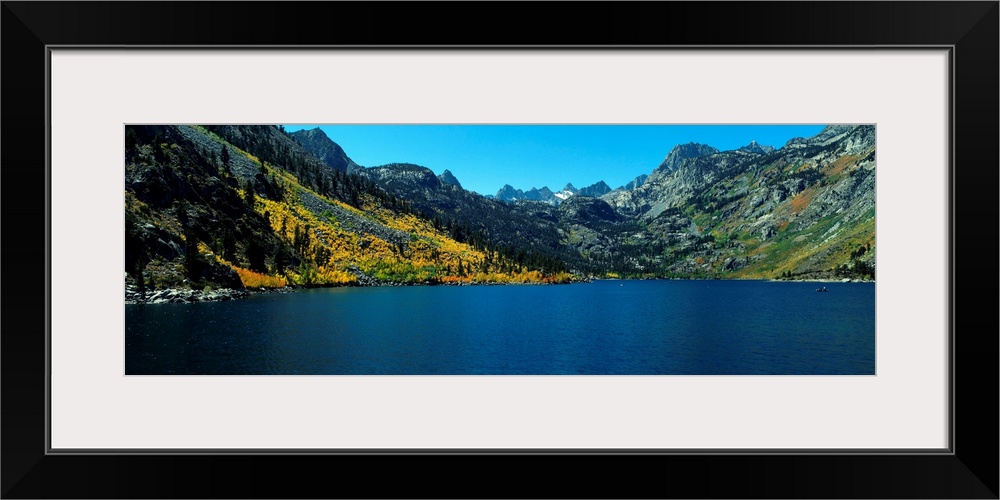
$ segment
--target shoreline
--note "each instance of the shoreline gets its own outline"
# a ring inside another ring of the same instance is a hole
[[[226,288],[215,289],[208,291],[180,288],[167,288],[145,292],[145,300],[140,300],[138,291],[132,286],[126,286],[125,295],[125,305],[150,304],[215,302],[246,299],[253,295],[258,295],[290,293],[308,289],[333,288],[368,288],[391,287],[432,286],[540,286],[559,285],[590,282],[592,280],[580,280],[567,283],[508,283],[498,282],[416,283],[384,282],[368,284],[343,284],[306,286],[308,285],[292,285],[279,288],[245,288],[241,290]]]
[[[877,280],[870,280],[851,278],[828,279],[822,278],[706,278],[689,278],[665,277],[643,278],[595,278],[591,281],[755,281],[778,282],[800,282],[823,283],[875,283]]]
[[[237,289],[223,288],[208,291],[179,288],[168,288],[147,292],[144,300],[139,300],[138,291],[132,286],[126,286],[125,305],[176,303],[192,303],[225,301],[246,299],[254,295],[293,293],[301,290],[321,288],[364,288],[387,287],[432,286],[541,286],[589,283],[596,281],[649,281],[653,280],[670,281],[755,281],[809,283],[875,283],[875,280],[867,280],[848,278],[830,280],[818,278],[795,279],[775,278],[748,279],[732,278],[725,279],[707,278],[598,278],[594,277],[563,283],[504,283],[500,282],[416,283],[383,282],[374,284],[321,285],[313,286],[293,285],[280,288]]]

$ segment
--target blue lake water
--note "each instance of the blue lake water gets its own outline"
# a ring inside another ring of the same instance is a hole
[[[125,313],[125,374],[175,374],[444,375],[543,374],[636,375],[875,374],[875,283],[809,283],[746,281],[604,281],[582,284],[542,286],[431,286],[313,289],[284,294],[257,295],[245,300],[215,303],[127,305]],[[828,293],[816,293],[818,286],[827,286]]]

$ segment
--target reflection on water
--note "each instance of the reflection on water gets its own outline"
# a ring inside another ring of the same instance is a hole
[[[549,286],[449,286],[315,289],[286,294],[261,295],[245,300],[218,303],[126,305],[126,374],[597,374],[862,374],[875,374],[875,285],[870,283],[828,283],[828,293],[815,293],[815,283],[735,281],[600,281],[588,284]]]

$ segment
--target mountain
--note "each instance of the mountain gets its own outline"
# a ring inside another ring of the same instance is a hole
[[[514,188],[508,184],[505,184],[494,196],[495,199],[502,201],[510,202],[527,199],[524,192],[522,190]]]
[[[669,172],[675,170],[680,163],[688,159],[710,154],[717,153],[717,149],[707,145],[691,142],[691,143],[675,146],[668,154],[654,172]]]
[[[446,168],[443,173],[438,176],[438,178],[442,183],[454,186],[461,188],[461,185],[457,178],[448,170]]]
[[[555,198],[562,201],[576,194],[579,191],[569,182],[563,189],[558,192],[554,193]],[[554,203],[558,204],[558,200]]]
[[[688,163],[695,159],[701,158],[703,163],[717,161],[717,157],[711,160],[704,159],[720,152],[716,148],[706,145],[692,142],[674,146],[661,163],[649,174],[644,177],[643,182],[631,190],[615,190],[602,197],[617,209],[633,216],[648,214],[654,215],[666,208],[666,204],[661,200],[674,198],[674,191],[686,189],[686,185],[673,180],[674,174],[681,165]],[[736,160],[741,162],[741,157]]]
[[[751,141],[748,145],[738,148],[738,151],[761,154],[766,154],[774,152],[775,148],[771,146],[761,145],[755,141]]]
[[[760,155],[736,151],[721,152],[711,147],[693,143],[674,147],[666,160],[650,173],[642,185],[631,191],[616,191],[605,195],[605,199],[619,210],[630,215],[647,219],[653,218],[666,209],[680,205],[706,184],[725,177]]]
[[[610,193],[602,198],[620,212],[645,222],[646,231],[665,247],[663,253],[649,259],[647,264],[661,269],[660,274],[742,277],[815,276],[874,276],[875,161],[874,126],[830,126],[812,138],[795,139],[767,155],[739,150],[692,155],[676,160],[668,169],[656,168],[644,184],[632,191]]]
[[[570,197],[576,195],[594,197],[598,197],[611,191],[611,189],[603,180],[579,190],[569,183],[560,191],[554,193],[547,187],[542,187],[541,189],[533,188],[527,191],[516,189],[508,184],[502,187],[493,198],[503,201],[510,202],[523,201],[523,200],[544,202],[556,206]]]
[[[308,130],[302,130],[291,133],[290,137],[303,146],[303,147],[330,167],[343,172],[352,172],[359,167],[354,161],[349,158],[341,147],[330,139],[319,127]]]
[[[491,246],[545,270],[559,268],[600,276],[766,278],[873,278],[875,258],[874,221],[874,126],[828,126],[814,137],[791,139],[780,150],[754,142],[729,152],[696,142],[674,146],[656,168],[613,191],[602,181],[578,191],[571,183],[555,194],[546,187],[524,191],[505,184],[494,197],[484,197],[444,181],[425,167],[402,164],[358,171],[393,197],[406,201],[417,213],[442,227],[461,227],[458,236]]]
[[[616,189],[617,190],[631,191],[642,185],[646,180],[648,178],[648,174],[641,174],[634,179],[628,183]]]
[[[450,170],[436,176],[428,167],[407,163],[361,168],[324,135],[288,134],[277,126],[127,126],[125,133],[125,268],[128,300],[189,300],[190,295],[170,295],[169,290],[187,289],[192,293],[298,286],[363,285],[386,283],[517,282],[566,281],[576,275],[652,277],[873,279],[875,274],[875,126],[830,125],[813,137],[791,139],[779,150],[754,143],[728,152],[695,143],[677,146],[647,175],[614,192],[602,181],[578,190],[570,183],[557,193],[545,188],[522,191],[505,185],[494,200],[463,189]],[[331,163],[314,155],[309,146],[336,160]]]
[[[555,205],[560,201],[556,193],[553,193],[548,187],[536,188],[532,188],[527,191],[516,189],[509,185],[504,185],[493,198],[507,202],[513,202],[526,200],[531,201],[539,201]]]
[[[481,246],[486,246],[507,256],[513,264],[547,272],[562,272],[575,259],[561,244],[555,214],[546,212],[547,204],[528,199],[533,192],[537,195],[548,190],[533,190],[525,193],[508,185],[501,188],[496,198],[488,198],[460,187],[441,182],[428,167],[409,164],[393,164],[385,166],[362,169],[358,174],[373,182],[392,196],[405,201],[418,213],[448,231],[459,241],[469,241]]]
[[[594,184],[578,190],[576,194],[580,196],[593,197],[599,197],[613,190],[602,180]]]
[[[414,164],[404,163],[395,163],[386,165],[366,168],[358,172],[362,176],[366,177],[385,189],[391,191],[398,185],[415,185],[430,189],[438,189],[450,185],[445,183],[428,168]]]
[[[385,283],[518,282],[563,281],[569,278],[557,263],[545,262],[546,272],[519,247],[497,248],[463,225],[426,217],[406,201],[387,193],[371,179],[404,185],[420,184],[428,189],[462,189],[442,182],[422,168],[408,163],[362,170],[368,175],[357,175],[332,167],[303,149],[289,134],[274,126],[129,126],[125,129],[125,263],[127,300],[189,300],[194,292],[213,293],[217,289],[240,290],[288,286],[369,285]],[[176,289],[187,290],[186,295],[176,295]]]
[[[537,189],[533,188],[526,193],[526,197],[530,200],[547,202],[552,203],[556,199],[555,194],[547,187],[543,186],[541,189]]]

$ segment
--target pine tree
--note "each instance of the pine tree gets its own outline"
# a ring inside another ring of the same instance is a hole
[[[145,282],[143,274],[144,265],[143,260],[144,244],[141,232],[137,226],[134,215],[126,210],[125,219],[126,270],[136,279],[140,300],[145,302]]]
[[[198,240],[194,229],[191,224],[185,204],[177,203],[176,210],[178,222],[181,226],[185,241],[184,256],[185,269],[188,279],[192,282],[200,280],[203,267],[200,257],[198,247]]]
[[[255,196],[253,180],[249,180],[245,183],[244,190],[244,200],[248,207],[252,210],[254,210],[256,205],[256,196]]]

